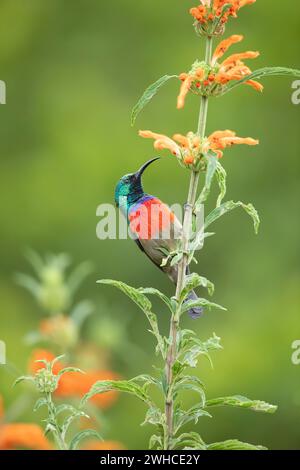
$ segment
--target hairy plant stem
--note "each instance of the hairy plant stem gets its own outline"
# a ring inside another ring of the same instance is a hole
[[[48,406],[49,419],[54,428],[52,432],[55,438],[57,444],[60,450],[68,450],[65,442],[61,433],[59,425],[57,421],[56,414],[56,409],[52,399],[51,393],[46,393],[47,406]]]
[[[193,212],[196,200],[199,181],[199,171],[192,171],[190,181],[188,197],[185,207],[182,238],[181,242],[182,246],[183,257],[178,266],[178,274],[176,290],[176,297],[178,304],[177,311],[172,315],[170,325],[170,345],[167,353],[166,364],[167,396],[166,395],[165,406],[166,426],[164,440],[164,450],[170,450],[172,446],[172,440],[174,432],[174,407],[173,384],[173,368],[176,361],[177,353],[177,336],[179,328],[180,314],[181,305],[180,304],[180,296],[184,286],[185,278],[188,266],[189,251],[189,238],[192,224]],[[205,136],[208,108],[208,96],[201,96],[200,109],[197,133],[202,140]],[[212,37],[207,37],[206,42],[206,52],[205,57],[206,63],[210,64],[212,55]]]

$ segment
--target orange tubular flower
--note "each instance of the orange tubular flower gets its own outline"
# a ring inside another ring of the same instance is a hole
[[[188,166],[194,164],[197,160],[199,156],[200,144],[200,140],[198,136],[191,132],[184,136],[180,134],[175,134],[172,139],[164,135],[159,134],[148,131],[139,131],[139,136],[146,138],[151,138],[155,140],[154,145],[154,149],[166,149],[170,150],[172,154],[176,156],[183,165]]]
[[[180,152],[180,148],[179,147],[173,140],[166,136],[161,134],[154,133],[151,131],[144,130],[146,131],[141,131],[140,130],[139,135],[144,138],[151,138],[155,140],[154,144],[154,148],[157,150],[161,150],[166,149],[170,150],[173,155],[178,156],[179,156]]]
[[[252,73],[249,67],[244,64],[242,60],[249,59],[254,59],[259,56],[259,52],[255,51],[250,51],[234,54],[225,59],[221,64],[217,64],[217,60],[221,58],[232,44],[242,41],[244,36],[237,35],[233,35],[219,44],[213,55],[212,62],[212,66],[216,66],[218,70],[215,76],[215,82],[219,84],[224,85],[233,80],[239,80]],[[260,83],[252,80],[245,81],[245,83],[251,86],[258,91],[262,91],[263,87]]]
[[[81,449],[84,450],[125,450],[125,448],[121,443],[114,441],[90,441]]]
[[[190,8],[190,13],[196,21],[197,31],[201,34],[213,34],[218,35],[224,33],[224,25],[226,24],[230,17],[236,18],[239,11],[244,6],[253,4],[257,0],[200,0],[201,4],[197,7]]]
[[[171,144],[169,146],[165,146],[160,148],[167,148],[170,150],[176,146],[177,150],[175,154],[182,165],[189,167],[200,161],[203,155],[209,156],[210,151],[216,154],[218,158],[223,158],[223,149],[236,145],[244,144],[247,145],[258,145],[260,141],[250,138],[243,138],[237,137],[235,132],[228,130],[223,131],[216,131],[202,141],[198,138],[200,137],[191,132],[184,136],[180,134],[175,134],[172,139],[166,136],[148,131],[140,131],[140,135],[143,137],[156,139],[154,143],[154,147],[157,148],[157,143],[164,139]]]
[[[26,449],[45,450],[50,450],[52,447],[49,442],[44,435],[44,433],[40,426],[33,424],[26,424],[19,423],[15,424],[5,424],[0,427],[0,450]]]
[[[207,142],[203,145],[203,149],[206,154],[210,150],[217,154],[218,158],[222,158],[223,154],[222,150],[226,148],[234,145],[238,145],[243,144],[252,146],[254,145],[258,145],[260,141],[250,138],[243,138],[237,137],[235,132],[228,130],[224,131],[217,131],[212,134],[207,138]]]
[[[79,376],[77,372],[70,372],[65,374],[60,378],[58,387],[54,394],[59,398],[74,397],[82,398],[98,380],[115,380],[118,378],[116,374],[110,371],[90,371]],[[51,352],[43,350],[35,350],[29,364],[29,371],[34,374],[39,370],[45,367],[45,365],[35,361],[42,360],[52,361],[55,357]],[[114,390],[103,394],[96,395],[90,401],[100,408],[104,409],[109,407],[116,401],[118,394]],[[53,371],[55,375],[66,366],[59,361],[54,364]]]
[[[184,73],[178,77],[183,81],[177,103],[177,108],[181,110],[184,106],[186,96],[189,91],[197,95],[210,96],[216,96],[220,94],[224,91],[224,87],[231,81],[238,81],[246,77],[251,75],[252,72],[250,68],[243,63],[244,59],[254,59],[259,56],[259,52],[255,51],[249,51],[231,55],[220,63],[218,62],[224,55],[232,45],[244,40],[242,35],[233,35],[219,43],[213,55],[210,66],[204,62],[195,62],[191,70],[188,74]],[[260,92],[263,90],[263,85],[256,81],[250,79],[244,82]]]
[[[39,450],[50,450],[52,447],[50,443],[44,435],[44,433],[41,427],[37,425],[28,423],[5,423],[0,425],[0,450],[32,449]],[[3,419],[3,401],[0,395],[0,418]]]

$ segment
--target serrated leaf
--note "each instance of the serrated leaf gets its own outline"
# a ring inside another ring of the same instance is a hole
[[[210,309],[214,308],[220,310],[227,311],[227,309],[218,304],[211,302],[206,299],[202,298],[198,298],[197,300],[193,300],[187,301],[182,305],[181,310],[181,314],[182,314],[188,311],[197,307],[202,307]]]
[[[220,207],[221,204],[226,194],[227,190],[226,182],[227,180],[227,175],[226,171],[219,161],[218,162],[217,164],[216,177],[220,191],[219,195],[217,200],[216,207]]]
[[[213,399],[206,401],[206,407],[229,406],[235,407],[244,408],[257,412],[272,413],[276,412],[277,406],[272,405],[263,401],[257,400],[251,400],[246,397],[237,395],[235,396],[224,397]]]
[[[120,281],[112,280],[108,279],[105,279],[97,281],[97,283],[114,286],[115,287],[119,289],[131,299],[135,303],[143,310],[147,310],[147,311],[151,310],[152,306],[152,305],[148,298],[137,289],[130,286]]]
[[[90,438],[95,438],[101,441],[103,441],[102,437],[101,437],[97,431],[90,429],[89,430],[85,430],[80,432],[74,436],[70,444],[69,449],[72,450],[76,450],[79,444],[83,439]]]
[[[215,175],[217,169],[218,161],[217,157],[210,155],[207,158],[207,168],[205,176],[205,183],[201,193],[196,203],[196,208],[197,208],[204,203],[207,199],[209,195],[214,175]]]
[[[186,448],[198,450],[206,450],[206,445],[199,434],[195,432],[191,432],[189,433],[185,433],[181,434],[178,438],[173,439],[173,449],[186,449]]]
[[[76,411],[66,418],[63,423],[61,430],[61,434],[64,441],[66,437],[66,435],[72,423],[76,420],[80,418],[90,418],[87,414],[82,411],[76,410]]]
[[[229,212],[237,208],[243,208],[253,220],[255,233],[258,233],[260,222],[259,216],[256,210],[252,204],[246,204],[240,201],[239,202],[229,201],[224,203],[215,209],[206,217],[205,222],[205,229],[218,219]]]
[[[132,382],[141,382],[145,385],[144,386],[154,385],[161,389],[162,385],[160,381],[154,377],[151,376],[147,374],[142,374],[144,375],[140,375],[134,378],[129,380],[130,384]]]
[[[149,424],[157,426],[163,426],[164,420],[164,416],[161,411],[160,409],[155,406],[151,406],[147,411],[144,422],[143,421],[142,426]]]
[[[180,428],[187,424],[191,422],[194,422],[195,426],[197,424],[200,417],[213,417],[197,404],[186,411],[184,410],[177,410],[175,429],[175,435],[179,430]]]
[[[268,450],[264,447],[259,445],[255,445],[243,442],[233,439],[231,440],[227,440],[222,442],[218,442],[207,445],[207,450]]]
[[[32,376],[19,376],[21,377],[17,378],[13,384],[13,388],[14,387],[20,383],[24,381],[29,381],[34,383],[35,381],[34,377]]]
[[[165,75],[149,86],[145,91],[142,96],[134,107],[132,111],[131,118],[131,123],[132,127],[134,125],[137,118],[137,117],[144,108],[153,98],[164,84],[165,85],[170,79],[174,78],[178,78],[178,76],[176,75]]]
[[[200,276],[196,273],[193,273],[185,277],[185,283],[180,295],[180,300],[181,302],[186,298],[189,293],[190,292],[198,287],[203,287],[207,289],[210,295],[213,295],[214,291],[214,284],[210,281],[204,277]]]
[[[191,391],[196,393],[200,395],[201,401],[201,405],[200,403],[201,408],[203,408],[206,402],[205,392],[204,391],[202,382],[200,385],[201,381],[197,382],[197,377],[189,376],[185,377],[184,378],[184,379],[177,381],[173,389],[175,394],[184,391]]]
[[[94,384],[91,388],[89,392],[84,396],[81,402],[81,407],[90,399],[96,395],[105,393],[109,391],[117,391],[127,393],[132,395],[144,402],[151,405],[151,401],[149,395],[145,392],[144,388],[131,381],[122,380],[116,381],[110,380],[112,381],[99,381]]]
[[[240,85],[241,85],[250,80],[258,80],[264,78],[268,76],[291,76],[296,78],[300,76],[300,70],[283,67],[266,67],[257,70],[250,74],[237,81],[233,81],[228,85],[224,89],[221,95],[223,95]]]
[[[74,406],[67,404],[62,404],[56,407],[56,416],[58,416],[62,413],[67,412],[75,413],[77,410]]]
[[[153,288],[140,288],[139,291],[140,292],[146,295],[155,295],[161,299],[168,307],[171,312],[173,313],[174,311],[172,302],[167,296],[157,289]]]
[[[42,406],[48,406],[48,403],[46,398],[41,398],[37,400],[33,408],[34,413],[35,412],[39,410]]]
[[[162,450],[163,448],[163,440],[162,436],[156,435],[152,435],[149,442],[149,449],[153,449],[155,448],[158,450]]]
[[[56,375],[59,378],[63,375],[67,373],[73,372],[78,373],[85,374],[85,372],[78,368],[74,367],[67,367],[59,371]]]
[[[155,336],[159,346],[159,349],[163,357],[165,357],[164,343],[159,331],[157,319],[156,315],[151,311],[152,305],[148,298],[142,293],[137,289],[130,286],[120,281],[110,280],[106,279],[97,281],[97,282],[102,284],[111,285],[119,289],[128,296],[132,301],[138,305],[140,309],[144,312],[151,326],[153,335]]]

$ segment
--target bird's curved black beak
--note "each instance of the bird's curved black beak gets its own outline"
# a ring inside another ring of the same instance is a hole
[[[154,162],[159,159],[161,158],[159,157],[155,157],[157,158],[154,158],[148,161],[140,168],[136,174],[137,179],[138,178],[141,178],[142,175],[148,166],[149,166]]]

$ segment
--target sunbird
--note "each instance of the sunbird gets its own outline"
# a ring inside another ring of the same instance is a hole
[[[126,218],[132,237],[141,251],[145,253],[150,260],[165,273],[176,286],[178,274],[178,265],[171,266],[170,261],[165,264],[162,261],[167,258],[167,254],[176,251],[178,245],[178,241],[181,237],[183,228],[179,220],[169,207],[156,197],[144,192],[142,184],[142,176],[145,170],[155,161],[159,159],[159,156],[148,161],[135,173],[125,175],[119,181],[115,190],[115,202],[117,206]],[[195,319],[200,317],[203,312],[203,308],[199,307],[194,307],[188,311],[191,318]],[[198,298],[193,290],[187,300],[197,300]],[[187,268],[187,274],[190,272]]]

